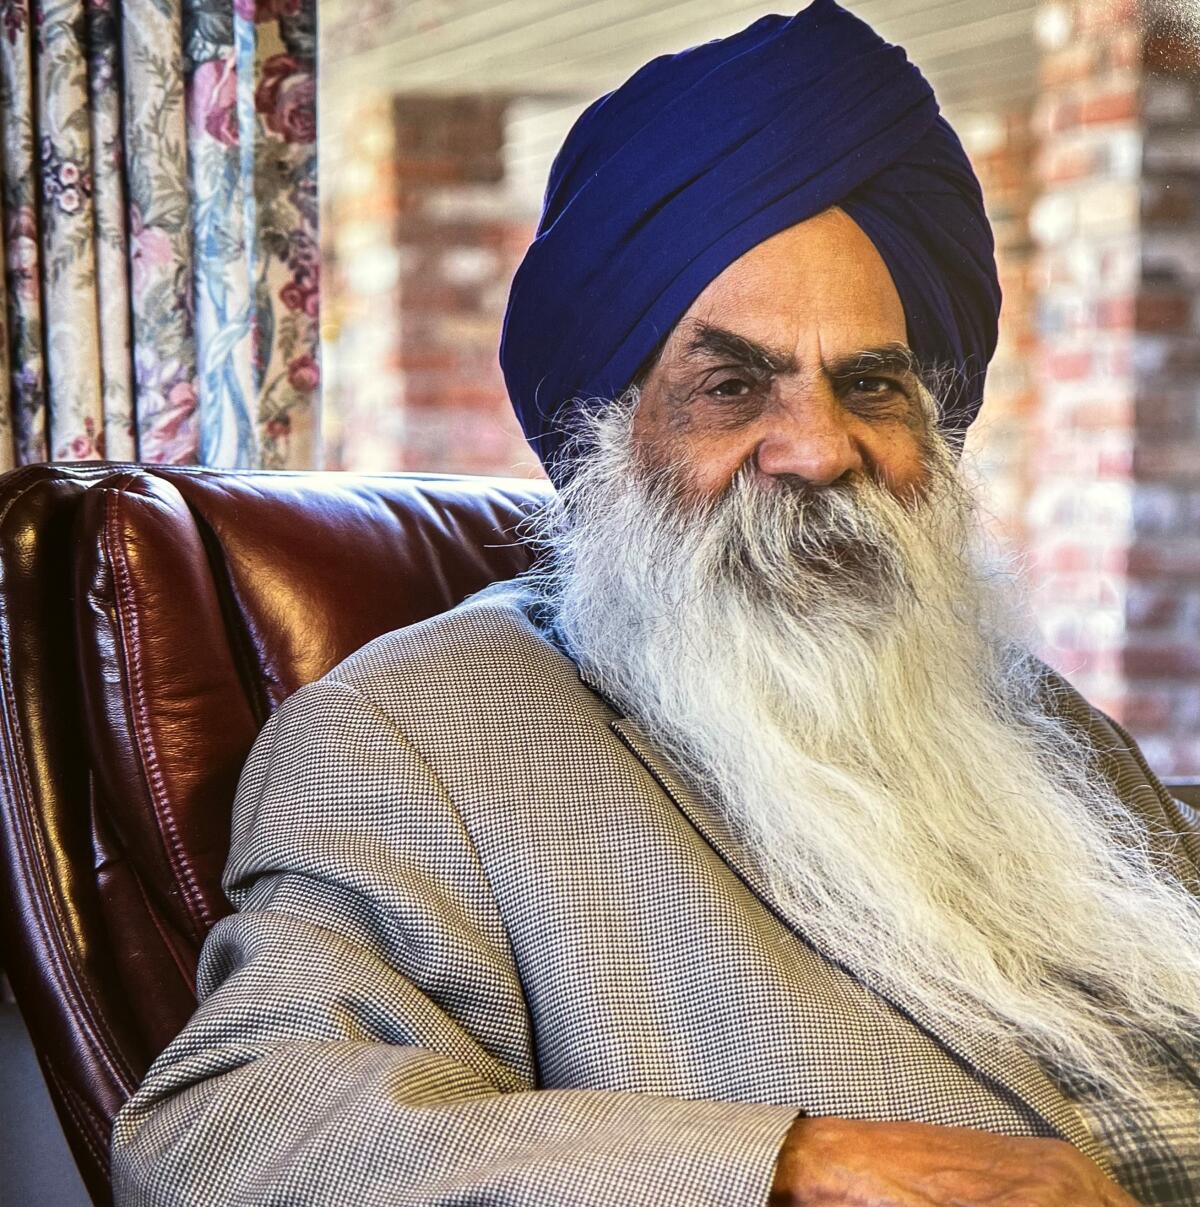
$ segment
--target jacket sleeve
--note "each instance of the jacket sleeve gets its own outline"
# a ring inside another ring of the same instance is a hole
[[[533,1035],[513,953],[472,841],[443,786],[394,723],[354,688],[329,677],[296,693],[277,711],[256,742],[239,784],[225,888],[237,912],[216,925],[203,947],[198,975],[199,1009],[118,1116],[112,1145],[117,1207],[244,1204],[467,1205],[758,1205],[765,1204],[779,1148],[798,1110],[791,1106],[690,1100],[618,1091],[537,1089]]]

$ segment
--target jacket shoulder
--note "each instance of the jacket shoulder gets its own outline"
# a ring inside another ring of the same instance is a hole
[[[515,695],[528,704],[530,696],[552,688],[579,690],[580,682],[575,664],[556,646],[537,617],[533,590],[519,579],[492,585],[447,612],[379,636],[341,662],[324,676],[324,681],[343,684],[390,712],[390,705],[408,713],[416,704],[425,707],[452,700],[462,707],[486,685],[487,697]]]

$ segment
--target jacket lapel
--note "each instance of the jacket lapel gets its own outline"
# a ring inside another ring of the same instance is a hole
[[[917,1004],[909,1001],[870,969],[859,966],[812,941],[798,926],[759,870],[746,847],[715,805],[690,786],[633,719],[620,715],[620,710],[607,698],[594,677],[581,667],[578,674],[586,685],[605,699],[619,715],[610,722],[611,728],[638,759],[706,841],[754,893],[789,927],[820,953],[900,1010],[944,1047],[1027,1104],[1062,1138],[1068,1140],[1111,1175],[1110,1164],[1077,1110],[1034,1061],[1015,1046],[981,1042],[930,1020]]]

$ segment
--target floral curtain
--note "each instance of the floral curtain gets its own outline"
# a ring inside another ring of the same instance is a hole
[[[309,467],[319,457],[319,410],[315,0],[0,0],[0,201],[5,272],[0,287],[0,467],[47,459],[113,459],[239,467]]]

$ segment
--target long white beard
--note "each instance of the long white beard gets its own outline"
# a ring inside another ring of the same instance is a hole
[[[1095,774],[1095,752],[1039,702],[1044,670],[1017,636],[1010,582],[987,555],[969,493],[940,437],[928,440],[929,492],[903,504],[869,479],[809,491],[783,483],[766,490],[742,474],[715,504],[687,503],[672,476],[647,474],[631,447],[632,394],[595,418],[578,471],[540,527],[552,557],[542,584],[571,650],[688,775],[717,801],[747,842],[801,931],[849,964],[873,969],[936,1021],[986,1037],[1014,1040],[1055,1071],[1136,1101],[1154,1094],[1163,1042],[1195,1059],[1200,1039],[1200,904],[1148,850],[1143,825]]]

